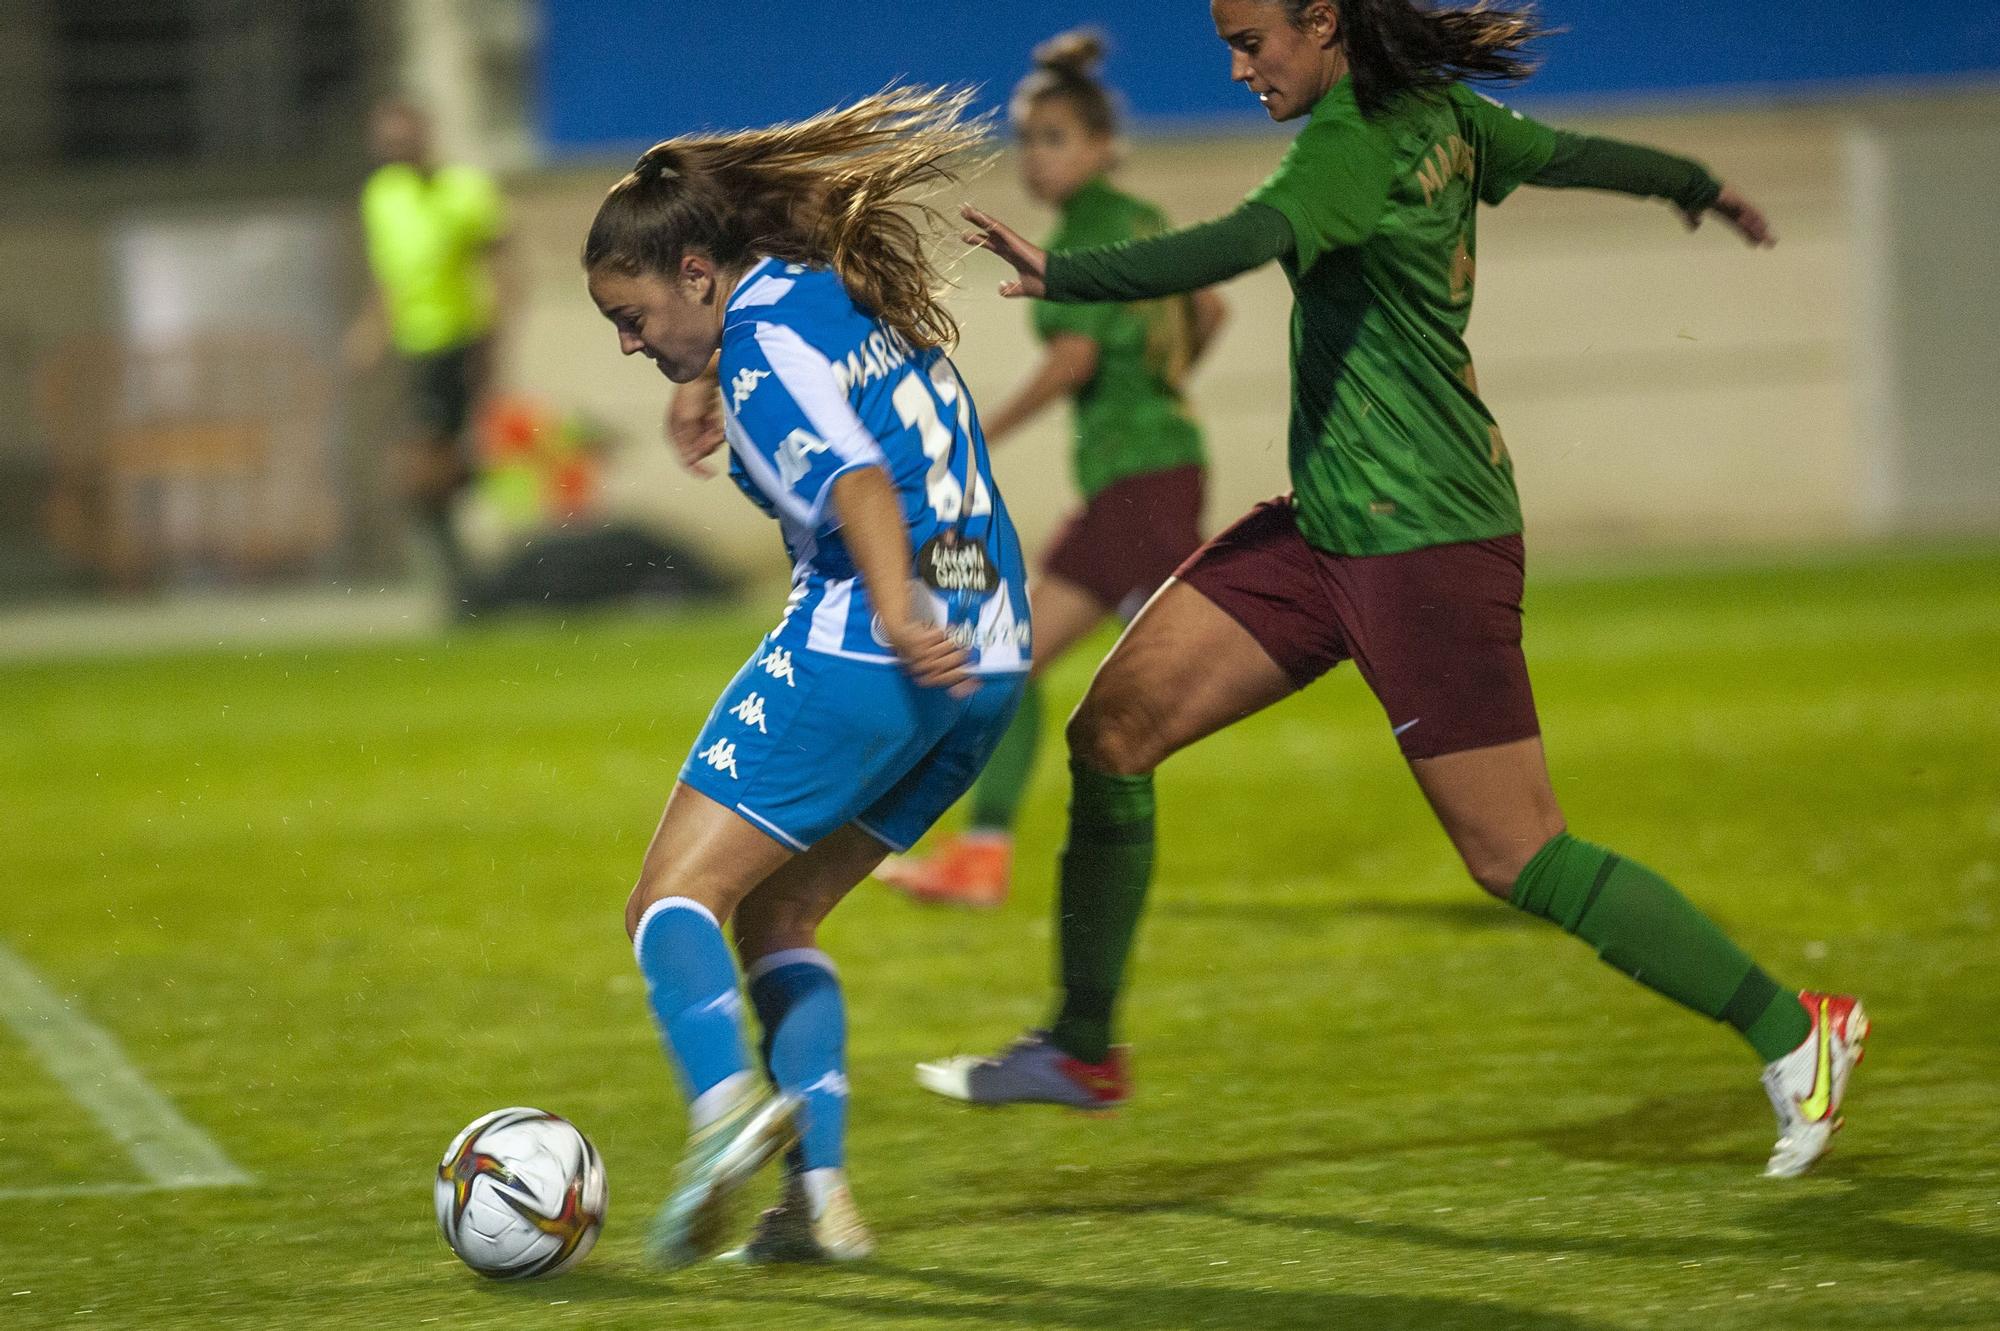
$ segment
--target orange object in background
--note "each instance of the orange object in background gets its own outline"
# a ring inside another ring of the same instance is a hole
[[[480,494],[516,528],[537,528],[560,525],[589,513],[597,503],[603,458],[610,437],[600,424],[580,412],[559,417],[537,400],[513,393],[494,396],[481,410],[475,428],[481,459]]]

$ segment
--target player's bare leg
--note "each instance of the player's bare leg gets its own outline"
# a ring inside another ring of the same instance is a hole
[[[1522,870],[1542,847],[1567,827],[1549,777],[1542,739],[1535,737],[1508,744],[1410,762],[1411,771],[1474,881],[1501,900],[1509,900]]]
[[[1102,665],[1068,727],[1073,786],[1069,838],[1061,859],[1057,913],[1063,993],[1050,1029],[1031,1032],[994,1058],[961,1056],[918,1066],[919,1083],[944,1096],[985,1104],[1040,1102],[1086,1109],[1111,1108],[1128,1097],[1129,1085],[1122,1048],[1112,1042],[1113,1017],[1151,874],[1153,851],[1152,771],[1171,754],[1288,696],[1297,687],[1247,630],[1193,588],[1172,579],[1148,603]]]
[[[949,839],[930,855],[891,856],[876,873],[882,881],[921,901],[995,908],[1004,901],[1010,886],[1014,820],[1031,775],[1041,724],[1041,698],[1033,682],[1097,628],[1113,611],[1091,592],[1065,579],[1045,574],[1030,580],[1030,594],[1035,653],[1029,687],[1009,730],[970,793],[970,823],[966,831]]]
[[[1499,898],[1553,922],[1593,946],[1607,963],[1686,1007],[1735,1027],[1765,1062],[1763,1081],[1777,1119],[1779,1136],[1765,1171],[1776,1178],[1801,1174],[1830,1150],[1849,1076],[1862,1057],[1870,1022],[1859,1000],[1843,995],[1785,992],[1681,894],[1657,874],[1630,860],[1569,836],[1548,776],[1541,740],[1535,739],[1411,762],[1412,771],[1475,881]]]
[[[752,1070],[743,1034],[737,972],[720,928],[750,891],[793,860],[793,853],[721,805],[684,785],[675,786],[626,908],[627,923],[663,1040],[688,1093],[689,1136],[669,1197],[654,1221],[648,1247],[653,1261],[674,1267],[708,1257],[726,1243],[734,1195],[767,1162],[797,1140],[798,1098],[770,1093]]]
[[[779,1203],[761,1214],[748,1241],[720,1259],[756,1263],[851,1261],[870,1256],[876,1246],[856,1207],[843,1163],[847,1093],[844,1002],[832,961],[818,948],[817,929],[830,912],[885,856],[886,846],[850,824],[787,863],[744,897],[734,916],[736,945],[763,1029],[762,1058],[773,1083],[803,1103],[802,1138],[787,1156]]]

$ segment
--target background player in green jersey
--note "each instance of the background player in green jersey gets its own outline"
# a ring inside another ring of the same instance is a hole
[[[1073,469],[1085,506],[1066,521],[1031,584],[1037,676],[1113,613],[1129,618],[1199,545],[1205,471],[1203,439],[1182,395],[1182,384],[1226,317],[1222,298],[1212,290],[1198,289],[1139,304],[1037,302],[1032,323],[1045,348],[1041,363],[984,423],[988,442],[996,444],[1052,404],[1066,398],[1073,404]],[[1033,197],[1061,211],[1052,249],[1108,244],[1163,232],[1168,224],[1157,208],[1115,188],[1107,178],[1116,161],[1118,122],[1113,96],[1095,75],[1105,47],[1096,33],[1079,29],[1052,38],[1035,49],[1036,68],[1017,88],[1010,104],[1025,182]],[[971,792],[968,830],[928,857],[891,859],[877,876],[921,899],[993,906],[1004,900],[1009,883],[1013,826],[1031,774],[1042,724],[1039,698],[1032,683],[1011,729]]]
[[[1520,640],[1524,560],[1511,460],[1478,390],[1464,338],[1476,275],[1476,211],[1524,184],[1611,189],[1670,200],[1692,227],[1714,214],[1758,246],[1772,239],[1763,215],[1694,162],[1626,144],[1557,132],[1466,90],[1462,78],[1517,78],[1529,68],[1522,49],[1542,32],[1529,9],[1432,9],[1396,0],[1212,0],[1212,14],[1238,80],[1280,121],[1307,120],[1277,172],[1226,219],[1145,240],[1049,255],[973,208],[969,238],[1015,266],[1005,294],[1068,301],[1160,298],[1278,260],[1294,287],[1290,464],[1295,493],[1259,507],[1192,558],[1135,622],[1097,675],[1068,728],[1074,788],[1058,898],[1062,999],[1051,1030],[1032,1032],[998,1057],[923,1064],[919,1079],[939,1093],[986,1103],[1039,1100],[1090,1107],[1122,1101],[1129,1088],[1111,1022],[1153,862],[1153,770],[1173,752],[1296,691],[1343,659],[1353,659],[1383,707],[1417,782],[1474,879],[1492,894],[1581,938],[1621,972],[1740,1033],[1760,1058],[1780,1133],[1765,1173],[1798,1175],[1829,1149],[1848,1075],[1860,1060],[1869,1020],[1851,996],[1786,992],[1669,883],[1639,863],[1570,835],[1549,778]]]

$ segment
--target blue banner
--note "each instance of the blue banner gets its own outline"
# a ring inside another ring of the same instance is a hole
[[[1255,126],[1264,118],[1251,97],[1228,80],[1227,55],[1200,0],[1147,0],[1142,4],[1015,0],[1003,8],[938,0],[877,0],[839,7],[786,0],[544,0],[540,101],[546,140],[557,152],[624,150],[690,129],[746,126],[806,115],[897,80],[980,83],[994,105],[1027,69],[1029,49],[1042,37],[1084,22],[1100,27],[1112,40],[1106,76],[1119,89],[1139,128]],[[1741,0],[1543,0],[1542,13],[1564,31],[1545,43],[1543,71],[1511,97],[1530,105],[1838,94],[1869,86],[1905,85],[2000,75],[2000,3],[1995,0],[1831,0],[1752,3]]]

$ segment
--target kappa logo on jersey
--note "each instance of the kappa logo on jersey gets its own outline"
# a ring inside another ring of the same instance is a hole
[[[771,372],[746,368],[737,373],[732,383],[732,409],[739,411],[755,391],[761,381],[770,377]]]
[[[766,673],[776,679],[781,679],[790,687],[796,687],[793,659],[791,652],[784,648],[773,646],[759,663]]]
[[[830,445],[803,429],[794,429],[777,449],[776,459],[781,483],[789,489],[810,471],[812,456],[828,451]]]
[[[733,779],[741,779],[736,762],[736,745],[727,739],[718,738],[706,749],[696,756],[719,772],[725,772]]]
[[[747,727],[754,726],[760,734],[768,734],[765,722],[765,703],[761,694],[753,692],[730,710],[730,714],[736,717]]]

